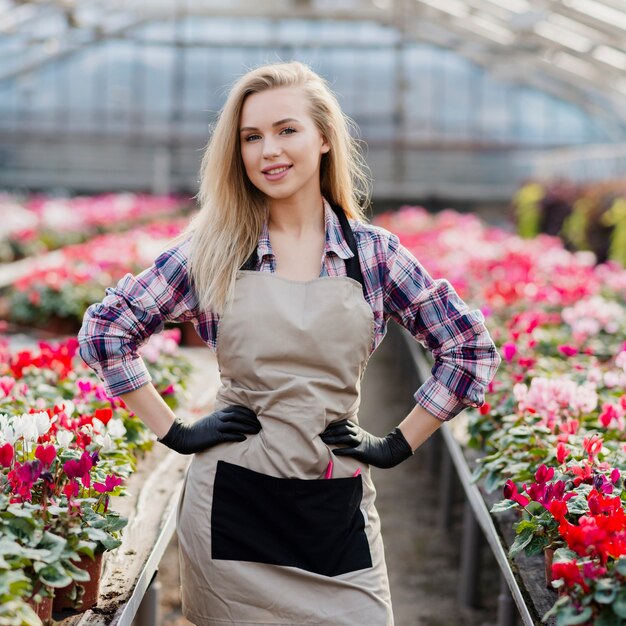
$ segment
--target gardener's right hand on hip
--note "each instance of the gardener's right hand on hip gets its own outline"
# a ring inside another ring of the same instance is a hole
[[[255,413],[250,409],[243,406],[236,405],[223,408],[208,415],[191,424],[185,422],[177,417],[168,432],[157,440],[175,451],[184,454],[192,454],[225,442],[240,442],[245,440],[247,434],[257,434],[261,429],[261,425]]]

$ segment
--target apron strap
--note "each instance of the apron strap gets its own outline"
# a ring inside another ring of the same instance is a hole
[[[360,283],[365,295],[365,286],[360,265],[358,247],[356,243],[352,229],[343,209],[338,205],[330,205],[337,216],[347,243],[354,256],[345,260],[347,276]],[[240,269],[255,271],[258,263],[258,257],[256,247]]]
[[[354,256],[345,260],[347,276],[358,282],[362,285],[363,291],[365,296],[365,286],[360,264],[359,257],[358,247],[356,243],[352,229],[343,209],[338,205],[330,205],[338,218],[345,238]]]

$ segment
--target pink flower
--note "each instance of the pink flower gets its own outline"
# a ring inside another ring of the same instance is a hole
[[[107,475],[104,483],[95,482],[93,486],[95,490],[101,493],[113,492],[115,488],[122,483],[122,479],[113,475]]]
[[[507,343],[502,345],[502,353],[504,358],[507,362],[511,362],[517,352],[517,347],[512,343]]]
[[[594,457],[598,455],[602,448],[603,442],[602,438],[599,435],[595,434],[590,437],[585,437],[583,440],[583,446],[589,457],[589,460],[592,461]]]
[[[558,348],[559,352],[561,352],[564,356],[569,357],[573,356],[573,355],[577,354],[578,350],[576,347],[569,345],[565,344],[563,345],[559,345]]]

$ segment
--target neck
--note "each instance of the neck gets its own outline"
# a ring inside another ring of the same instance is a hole
[[[273,200],[269,203],[269,212],[268,227],[271,232],[289,234],[297,236],[325,230],[324,223],[324,208],[322,196],[320,195],[310,201],[294,200],[277,201]]]

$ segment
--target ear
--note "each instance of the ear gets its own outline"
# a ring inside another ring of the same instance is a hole
[[[330,145],[326,139],[327,138],[322,137],[322,142],[321,153],[324,154],[329,152],[331,148]]]

